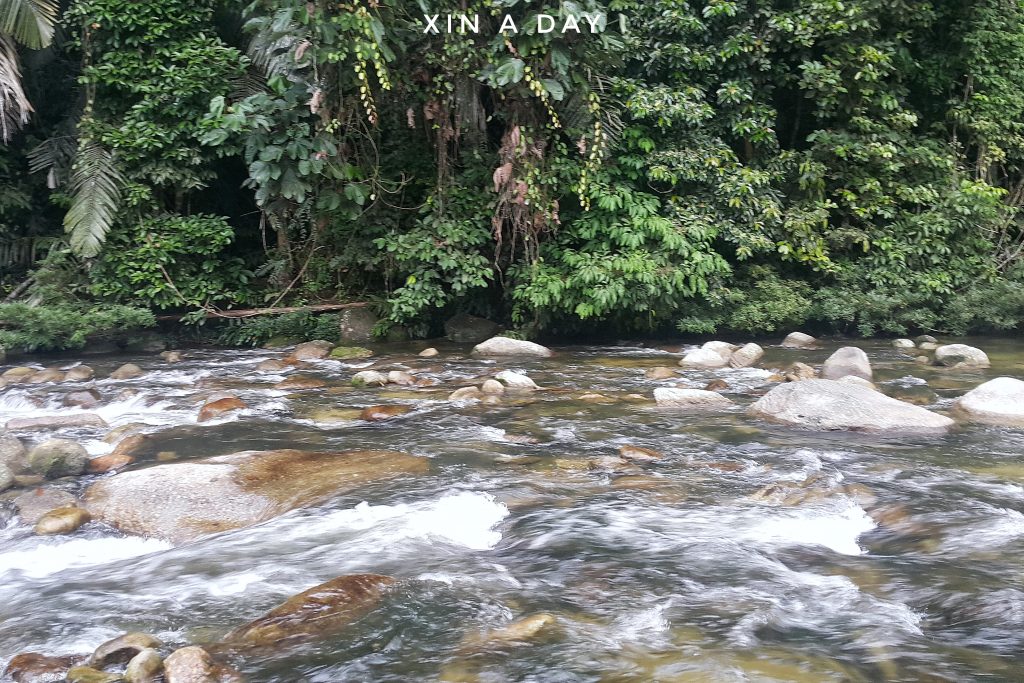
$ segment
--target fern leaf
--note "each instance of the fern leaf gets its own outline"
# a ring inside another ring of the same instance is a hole
[[[71,249],[81,257],[93,257],[98,254],[120,207],[124,179],[117,167],[112,153],[93,141],[84,141],[79,149],[70,180],[72,200],[71,205],[64,219],[65,232],[69,234]]]

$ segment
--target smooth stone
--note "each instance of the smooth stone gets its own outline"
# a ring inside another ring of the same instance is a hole
[[[134,456],[151,444],[152,439],[148,434],[130,434],[126,436],[117,443],[111,454],[119,456]]]
[[[873,374],[869,359],[864,351],[857,347],[848,346],[837,349],[825,362],[821,371],[821,379],[835,380],[848,375],[858,376],[869,381],[873,380]]]
[[[356,386],[382,386],[388,383],[388,376],[382,373],[374,370],[364,370],[354,374],[352,378],[351,383]]]
[[[914,358],[915,363],[921,365],[928,365],[931,363],[931,359],[927,356],[918,356]]]
[[[934,356],[937,363],[944,366],[958,368],[987,368],[991,366],[988,356],[981,349],[963,344],[940,345],[936,350]]]
[[[75,655],[54,657],[31,652],[17,654],[11,659],[4,671],[4,675],[9,677],[16,683],[61,683],[67,680],[66,676],[69,670],[84,660],[84,656]]]
[[[922,342],[918,344],[918,349],[926,351],[932,351],[936,350],[939,346],[939,344],[935,342]]]
[[[817,347],[818,342],[816,338],[808,334],[800,332],[790,332],[780,345],[785,348],[806,349],[812,349]]]
[[[110,379],[121,380],[125,380],[137,378],[144,374],[142,369],[136,364],[127,363],[118,368],[109,375]]]
[[[917,344],[930,343],[937,343],[938,340],[934,337],[930,335],[918,335],[914,340]]]
[[[7,370],[0,374],[0,379],[7,380],[15,383],[23,381],[28,377],[36,373],[38,370],[34,368],[22,366],[18,366]]]
[[[719,393],[698,389],[672,388],[658,388],[654,390],[654,399],[659,406],[700,410],[728,408],[733,405],[732,401]]]
[[[153,636],[138,632],[130,632],[105,642],[96,648],[89,661],[89,665],[100,668],[113,664],[126,663],[142,651],[161,647],[163,643]]]
[[[425,473],[430,465],[425,459],[396,451],[366,450],[339,452],[310,452],[295,450],[249,451],[185,462],[170,463],[120,473],[92,484],[85,492],[85,506],[96,520],[107,523],[125,532],[160,538],[179,543],[227,530],[251,526],[292,510],[318,504],[340,493],[358,490],[367,483],[396,476]]]
[[[854,375],[845,375],[836,380],[838,382],[851,384],[864,387],[873,390],[877,390],[876,385],[872,382]]]
[[[45,483],[46,478],[41,475],[35,474],[23,474],[14,476],[15,485],[21,488],[37,487]]]
[[[646,379],[657,380],[674,379],[678,377],[675,369],[670,367],[660,366],[646,369],[644,375]]]
[[[84,365],[78,365],[71,368],[65,373],[65,381],[87,381],[93,379],[95,375],[95,371],[90,366]]]
[[[219,417],[228,413],[247,408],[247,405],[240,399],[236,397],[231,396],[207,402],[200,409],[197,419],[198,422],[204,422]]]
[[[507,388],[515,390],[528,391],[539,389],[538,385],[531,378],[524,374],[509,370],[504,370],[497,373],[494,377],[498,381],[503,383]]]
[[[58,369],[50,368],[48,369],[42,370],[31,375],[24,380],[27,383],[34,384],[56,382],[64,381],[65,377],[65,373]]]
[[[314,340],[298,344],[290,355],[293,359],[301,361],[322,359],[328,356],[335,344],[325,340]]]
[[[291,365],[283,360],[275,359],[267,359],[260,362],[256,367],[256,371],[268,373],[278,373],[288,369]]]
[[[734,351],[739,347],[736,345],[731,343],[720,341],[707,341],[699,348],[706,350],[712,351],[718,354],[727,362],[729,361]]]
[[[357,359],[361,359],[368,358],[373,356],[373,351],[363,347],[339,346],[332,349],[328,357],[336,360]]]
[[[67,683],[118,683],[124,680],[122,675],[102,671],[86,666],[75,666],[68,670],[66,677]]]
[[[432,357],[436,357],[439,353],[437,349],[432,347],[428,347],[430,348],[425,349],[418,354],[419,357],[429,358]]]
[[[62,402],[63,406],[83,408],[87,409],[97,407],[101,401],[101,396],[99,392],[94,389],[87,389],[70,392],[63,397]]]
[[[235,683],[244,680],[237,672],[215,661],[207,651],[198,646],[189,646],[175,651],[165,659],[163,663],[165,683]]]
[[[339,577],[316,586],[294,596],[261,617],[230,632],[224,639],[225,645],[242,648],[276,646],[284,641],[314,639],[322,639],[338,632],[376,607],[396,582],[395,578],[374,574],[357,574]]]
[[[954,409],[972,421],[1010,427],[1024,427],[1024,381],[1008,377],[1000,377],[988,381],[968,392],[954,402]]]
[[[799,382],[781,384],[773,388],[748,409],[749,414],[787,424],[820,430],[850,430],[878,432],[941,433],[954,425],[953,420],[920,407],[888,397],[876,391],[854,384],[822,379],[813,379]]]
[[[483,649],[498,648],[507,648],[533,640],[556,624],[558,620],[550,613],[538,613],[519,619],[501,627],[489,631],[482,634],[469,636],[463,640],[462,647],[470,647]]]
[[[663,458],[663,454],[657,450],[634,446],[627,445],[619,447],[619,454],[624,459],[636,462],[650,462],[659,460]]]
[[[721,379],[714,379],[707,383],[704,388],[705,391],[722,391],[727,390],[730,388],[728,383]]]
[[[273,389],[282,390],[302,390],[322,388],[328,384],[325,381],[318,378],[308,376],[296,375],[297,376],[288,377],[274,385]]]
[[[160,353],[159,355],[165,362],[170,363],[177,363],[183,361],[183,355],[180,351],[174,350],[168,350]]]
[[[913,340],[904,338],[896,339],[892,342],[894,348],[902,350],[911,350],[916,348],[916,344]]]
[[[486,319],[464,313],[460,313],[447,320],[444,324],[445,334],[449,340],[459,343],[478,343],[486,340],[496,335],[500,328],[498,324]]]
[[[23,443],[14,435],[5,433],[0,433],[0,465],[6,466],[15,474],[20,474],[28,469],[27,450]]]
[[[91,517],[86,510],[76,507],[61,507],[46,513],[38,520],[34,528],[35,533],[41,535],[58,535],[71,533],[90,521]]]
[[[748,343],[733,352],[730,358],[729,365],[733,368],[743,368],[752,366],[762,358],[764,354],[763,348],[759,345],[755,343]]]
[[[73,507],[77,505],[77,499],[71,494],[63,490],[50,488],[38,488],[19,494],[13,501],[22,520],[28,524],[34,525],[47,513],[57,508],[66,507]]]
[[[359,344],[369,342],[374,339],[374,330],[380,320],[370,309],[361,307],[347,309],[343,311],[339,317],[339,337],[341,341]]]
[[[4,491],[14,486],[16,482],[16,474],[6,465],[0,463],[0,492]]]
[[[48,478],[53,479],[65,476],[75,476],[84,473],[89,459],[88,454],[84,447],[75,442],[63,439],[51,439],[35,446],[28,452],[28,462],[31,470]]]
[[[484,395],[479,388],[475,386],[463,387],[456,390],[449,394],[448,399],[450,401],[455,401],[478,400]]]
[[[90,459],[87,464],[86,469],[87,473],[92,474],[100,474],[115,470],[122,469],[133,463],[136,459],[130,455],[113,452],[112,453]]]
[[[395,384],[401,386],[411,386],[416,384],[416,380],[414,376],[408,372],[397,370],[388,371],[387,380],[388,384]]]
[[[481,392],[486,395],[502,395],[505,391],[505,385],[495,379],[486,379],[480,387]]]
[[[496,336],[478,344],[473,349],[473,353],[480,355],[496,356],[517,355],[541,357],[551,357],[554,353],[549,349],[539,344],[532,342],[500,336]]]
[[[360,414],[359,418],[366,421],[380,421],[385,420],[411,412],[412,408],[402,405],[378,405],[365,408]]]
[[[784,372],[784,379],[789,382],[806,380],[815,378],[817,374],[813,367],[807,364],[800,362],[793,362]]]
[[[156,649],[148,648],[140,650],[128,663],[124,673],[124,678],[127,683],[156,683],[162,679],[163,665],[163,660]]]
[[[718,369],[728,366],[728,359],[723,357],[720,353],[714,350],[704,348],[688,351],[679,362],[679,366],[690,369]]]
[[[10,431],[26,431],[82,427],[107,427],[108,423],[98,415],[91,413],[60,415],[40,417],[16,418],[9,420],[6,425],[6,429]]]

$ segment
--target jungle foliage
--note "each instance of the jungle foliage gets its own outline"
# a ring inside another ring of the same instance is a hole
[[[596,330],[771,333],[796,326],[860,334],[1012,329],[1024,319],[1024,0],[474,0],[450,6],[395,0],[256,0],[244,8],[219,0],[70,0],[0,0],[0,178],[0,242],[38,238],[79,267],[74,295],[91,305],[116,305],[175,312],[355,299],[372,299],[390,322],[422,335],[438,331],[439,321],[460,311],[493,317],[528,335]],[[478,14],[480,31],[429,32],[423,15]],[[9,289],[24,278],[24,263],[1,263]],[[538,30],[540,12],[556,17],[554,32]],[[579,17],[579,31],[560,31],[569,16]],[[519,32],[497,32],[506,13]],[[596,33],[583,16],[600,17]],[[46,281],[46,260],[34,275]]]

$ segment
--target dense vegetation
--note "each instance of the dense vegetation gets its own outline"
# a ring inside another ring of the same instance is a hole
[[[247,7],[216,0],[0,0],[0,176],[0,254],[3,286],[34,304],[99,308],[115,305],[186,314],[194,322],[225,308],[369,299],[387,322],[422,336],[459,310],[489,316],[528,335],[602,330],[766,333],[798,325],[861,334],[1009,329],[1024,321],[1024,2],[1017,0],[844,0],[566,1],[472,0],[452,12],[480,14],[480,33],[425,32],[425,4],[395,1],[257,0]],[[554,32],[538,32],[536,14],[557,16]],[[512,16],[519,32],[497,33],[504,14]],[[559,30],[570,15],[580,17],[580,32]],[[0,308],[0,328],[23,316]],[[39,262],[14,247],[31,242]],[[583,15],[603,16],[594,34]]]

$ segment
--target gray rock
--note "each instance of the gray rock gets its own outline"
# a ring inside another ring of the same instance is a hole
[[[16,418],[9,420],[6,425],[6,429],[10,431],[21,431],[44,430],[77,427],[105,427],[109,426],[100,416],[92,413],[59,415],[40,417]]]
[[[733,405],[732,401],[717,392],[699,389],[673,388],[662,387],[654,390],[654,396],[656,403],[660,406],[693,410],[703,410],[727,408]]]
[[[725,367],[728,363],[728,359],[723,357],[719,352],[711,349],[701,348],[687,352],[679,362],[679,366],[689,369],[716,369]]]
[[[816,377],[816,372],[813,367],[801,362],[793,362],[784,372],[784,379],[789,382],[806,380],[807,379],[812,379]]]
[[[34,525],[47,513],[57,508],[75,506],[77,502],[76,497],[63,490],[52,488],[37,488],[17,495],[13,502],[18,511],[19,516],[25,523]]]
[[[296,346],[291,355],[296,360],[317,360],[322,359],[328,356],[335,345],[329,341],[323,340],[314,340],[312,341],[304,342]]]
[[[935,342],[922,342],[918,344],[918,349],[926,351],[932,351],[936,350],[939,346],[939,344]]]
[[[1024,427],[1024,381],[1008,377],[1000,377],[988,381],[965,394],[954,403],[954,409],[972,421],[1010,427]]]
[[[522,391],[530,391],[539,389],[538,385],[529,377],[524,374],[509,370],[504,370],[495,374],[495,379],[501,382],[510,389]]]
[[[395,384],[401,386],[413,386],[416,382],[415,377],[408,372],[399,370],[393,370],[388,372],[387,377],[387,382],[390,384]]]
[[[466,343],[478,343],[486,340],[496,335],[500,328],[498,324],[486,319],[460,312],[445,322],[444,327],[447,338],[453,342]]]
[[[388,376],[383,373],[373,370],[364,370],[354,374],[351,381],[352,384],[358,386],[382,386],[388,383]]]
[[[733,353],[738,347],[737,345],[730,343],[721,341],[713,340],[704,343],[700,348],[704,350],[715,352],[727,362],[729,361]]]
[[[89,665],[100,668],[104,668],[109,665],[126,663],[140,653],[148,649],[155,649],[162,646],[162,642],[154,637],[144,633],[136,632],[131,632],[110,640],[97,647],[89,661]]]
[[[820,430],[846,430],[879,432],[942,433],[954,424],[953,420],[920,407],[888,397],[876,391],[850,383],[819,379],[777,385],[748,409],[750,414],[786,424]]]
[[[856,347],[842,347],[833,353],[824,363],[820,375],[824,379],[835,380],[847,375],[860,377],[869,381],[873,381],[873,374],[869,359],[864,351]]]
[[[817,339],[810,335],[800,332],[790,332],[780,345],[785,348],[810,349],[816,348],[817,344]]]
[[[233,454],[126,471],[97,481],[86,490],[83,503],[96,520],[107,523],[125,532],[166,539],[172,542],[187,542],[207,535],[260,523],[291,510],[318,504],[335,495],[358,491],[368,483],[395,476],[423,473],[429,468],[426,459],[395,451],[372,450],[337,452],[309,452],[294,450],[248,451]]]
[[[64,439],[51,439],[35,446],[28,452],[28,463],[32,471],[52,479],[67,476],[76,476],[84,473],[89,459],[87,451],[80,444]]]
[[[4,491],[15,485],[15,473],[6,465],[0,463],[0,492]]]
[[[377,316],[367,308],[351,308],[343,311],[339,319],[339,334],[342,342],[368,343],[374,339],[373,331],[378,322]]]
[[[477,386],[472,386],[468,387],[463,387],[452,392],[448,397],[448,401],[458,401],[479,400],[483,397],[483,393]]]
[[[163,662],[165,683],[221,683],[222,677],[218,671],[218,666],[209,653],[199,646],[190,646],[175,651]]]
[[[548,357],[553,355],[552,351],[546,347],[529,341],[518,340],[500,336],[495,336],[473,347],[473,352],[480,355],[495,356],[521,355],[525,356]]]
[[[436,348],[430,347],[420,352],[417,356],[428,358],[437,356],[439,352]]]
[[[505,387],[502,383],[495,379],[487,379],[482,384],[480,388],[481,392],[486,395],[502,395],[505,391]]]
[[[760,360],[764,354],[762,347],[755,343],[748,343],[740,348],[732,352],[729,363],[732,368],[743,368],[752,366]]]
[[[86,365],[78,365],[68,370],[65,376],[65,381],[87,381],[93,379],[95,374],[94,369]]]
[[[944,366],[966,369],[973,368],[990,368],[990,362],[988,357],[981,349],[963,344],[941,345],[935,349],[935,361]]]
[[[156,649],[147,648],[138,652],[127,664],[124,674],[125,683],[156,683],[162,679],[163,661]]]
[[[916,337],[915,337],[914,341],[918,344],[929,343],[937,343],[938,340],[934,337],[930,335],[921,335]]]
[[[902,350],[911,350],[916,348],[916,344],[913,340],[904,338],[900,338],[893,341],[894,348]]]
[[[7,466],[15,475],[28,470],[27,450],[20,440],[12,434],[4,433],[0,433],[0,465]]]
[[[94,408],[100,404],[101,396],[99,392],[94,389],[86,389],[82,390],[70,392],[63,397],[62,404],[69,407],[90,408]]]
[[[130,363],[126,363],[115,370],[108,376],[112,379],[119,380],[125,380],[137,378],[143,375],[143,371],[138,365]]]

